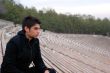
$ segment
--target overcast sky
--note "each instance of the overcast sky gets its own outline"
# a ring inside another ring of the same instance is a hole
[[[97,17],[103,18],[105,17],[110,18],[110,0],[16,0],[16,1],[21,3],[25,6],[32,7],[33,5],[36,9],[40,10],[38,9],[46,8],[50,8],[54,9],[57,13],[64,13],[79,14],[84,14],[89,15],[89,14],[94,16]]]

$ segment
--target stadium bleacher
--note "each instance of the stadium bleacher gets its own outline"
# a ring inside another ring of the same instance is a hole
[[[41,31],[41,33],[39,37],[38,37],[40,40],[40,45],[43,59],[46,65],[49,67],[56,69],[57,73],[110,73],[110,46],[109,48],[110,42],[110,38],[108,37],[103,36],[99,35],[87,35],[81,34],[63,34],[55,33],[48,31]],[[6,26],[8,25],[3,25],[7,22],[2,22],[1,26],[2,30],[0,30],[0,45],[1,43],[0,50],[0,65],[2,62],[2,52],[5,53],[5,48],[6,44],[10,38],[14,36],[21,28],[22,27],[18,26],[15,28],[12,26],[6,28]],[[10,24],[12,24],[11,22]],[[5,28],[3,28],[4,26]],[[3,47],[3,51],[2,49]]]

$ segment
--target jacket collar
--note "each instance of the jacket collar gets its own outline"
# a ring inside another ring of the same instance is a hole
[[[24,31],[22,30],[18,32],[18,35],[24,37],[27,42],[32,42],[34,41],[34,38],[30,41],[29,40],[26,36]]]

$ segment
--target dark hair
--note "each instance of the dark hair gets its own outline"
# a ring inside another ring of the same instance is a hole
[[[24,28],[26,25],[29,29],[36,24],[40,24],[39,25],[41,24],[40,20],[36,18],[31,16],[27,16],[27,18],[26,16],[22,22],[22,29],[24,32]]]

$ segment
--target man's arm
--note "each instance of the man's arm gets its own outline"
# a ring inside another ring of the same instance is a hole
[[[1,68],[1,73],[4,73],[4,71],[11,73],[23,73],[23,72],[16,68],[16,56],[17,50],[16,52],[17,49],[14,42],[11,40],[7,43],[4,59],[3,57],[3,62]]]
[[[40,46],[39,43],[39,39],[38,41],[38,46],[36,48],[37,50],[35,55],[35,59],[33,61],[35,65],[36,68],[39,68],[37,69],[41,72],[39,73],[44,73],[47,68],[45,65],[41,56]]]

